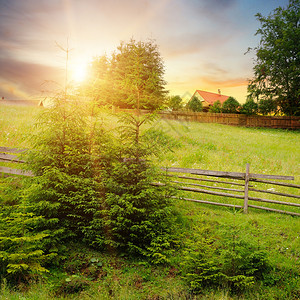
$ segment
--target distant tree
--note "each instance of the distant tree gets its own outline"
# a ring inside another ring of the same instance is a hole
[[[203,109],[203,105],[201,101],[195,96],[187,103],[187,105],[186,106],[188,110],[192,110],[194,112],[201,112]]]
[[[222,111],[222,105],[220,101],[218,100],[209,108],[209,112],[214,113],[221,113]]]
[[[249,95],[257,100],[270,101],[275,102],[281,112],[287,115],[300,115],[300,42],[300,28],[299,24],[300,16],[300,0],[290,0],[287,8],[278,7],[267,17],[263,17],[260,13],[256,14],[257,19],[261,23],[261,27],[257,30],[256,34],[261,36],[260,45],[254,48],[256,55],[256,62],[254,68],[254,78],[249,81],[248,90]]]
[[[222,108],[222,112],[225,113],[237,113],[240,105],[238,101],[233,97],[229,97],[223,104]]]
[[[258,105],[252,98],[248,98],[250,99],[247,99],[246,103],[243,104],[241,109],[241,113],[248,115],[256,115],[258,111]]]
[[[81,90],[84,94],[96,99],[101,104],[105,104],[114,105],[123,108],[130,108],[155,110],[161,108],[165,101],[167,92],[165,89],[164,70],[164,66],[163,61],[158,50],[158,46],[151,40],[145,42],[132,39],[127,43],[121,42],[116,51],[112,54],[110,58],[106,56],[96,57],[90,65],[88,78],[86,82],[82,85]]]
[[[169,107],[172,111],[176,111],[179,110],[183,108],[182,98],[178,95],[174,96],[170,96],[168,99],[167,103],[168,109]]]
[[[265,115],[270,115],[274,114],[274,116],[277,112],[277,108],[276,101],[272,100],[262,99],[260,99],[258,103],[258,110],[260,114]]]
[[[159,108],[164,104],[166,93],[165,86],[163,61],[158,50],[158,46],[154,42],[150,40],[146,42],[131,40],[127,43],[121,42],[117,49],[117,51],[113,53],[110,63],[109,78],[112,84],[111,89],[111,98],[114,104],[121,107],[141,109],[147,109],[154,110]]]

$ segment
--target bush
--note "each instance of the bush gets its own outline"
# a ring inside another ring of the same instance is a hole
[[[214,103],[209,109],[209,112],[214,113],[221,113],[222,111],[222,106],[220,101],[218,100],[215,102]]]
[[[213,232],[207,225],[198,228],[194,235],[186,242],[182,263],[183,277],[192,291],[198,294],[203,288],[214,287],[224,288],[234,294],[238,294],[250,287],[254,285],[256,281],[266,279],[272,268],[267,258],[267,254],[239,237],[238,229],[234,226],[229,229],[223,230],[220,232]]]
[[[256,115],[258,111],[258,105],[252,98],[245,101],[247,102],[243,104],[241,109],[241,113],[248,115]]]
[[[28,207],[25,205],[20,204],[20,205],[7,206],[3,205],[0,206],[0,232],[1,236],[0,243],[0,269],[1,267],[0,284],[4,278],[11,284],[27,283],[35,279],[49,271],[44,267],[45,263],[51,259],[51,255],[46,255],[43,250],[43,242],[48,235],[46,231],[37,233],[32,231],[36,223],[42,218],[28,212]]]
[[[187,103],[187,109],[192,110],[194,112],[201,112],[203,110],[203,106],[201,101],[195,96]]]
[[[182,98],[178,95],[174,96],[169,97],[167,104],[169,109],[171,109],[173,111],[177,111],[183,108]]]
[[[233,97],[229,97],[223,104],[222,108],[222,112],[225,113],[238,113],[238,109],[240,105],[238,101],[234,98]]]
[[[67,241],[79,241],[99,249],[113,248],[122,252],[138,254],[154,257],[153,243],[158,239],[165,240],[166,248],[170,248],[170,242],[175,224],[171,204],[169,199],[173,192],[161,174],[160,170],[155,169],[149,158],[168,148],[167,136],[156,135],[154,130],[142,131],[142,126],[147,123],[151,124],[154,119],[152,114],[142,117],[129,114],[121,114],[118,119],[120,126],[112,130],[106,130],[103,123],[99,124],[100,117],[97,113],[98,107],[91,102],[85,106],[81,104],[62,101],[56,102],[54,107],[45,113],[40,126],[40,133],[36,136],[35,150],[29,158],[30,164],[37,175],[34,179],[36,183],[27,192],[26,196],[29,202],[34,204],[32,211],[38,216],[42,216],[43,220],[35,225],[35,231],[47,230],[49,234],[44,245],[48,252],[53,247],[59,248]],[[152,186],[155,181],[160,181],[161,186]],[[152,249],[147,251],[148,247]]]
[[[150,256],[153,261],[159,261],[154,259],[155,253],[153,246],[155,241],[158,239],[164,240],[166,246],[165,249],[170,248],[170,242],[174,238],[175,222],[170,201],[170,197],[174,194],[174,190],[168,185],[165,178],[159,170],[155,168],[149,159],[150,155],[158,155],[161,148],[166,146],[160,146],[159,142],[166,144],[164,139],[158,139],[152,130],[141,133],[141,125],[147,122],[152,122],[151,116],[142,117],[123,114],[120,118],[122,126],[119,128],[122,138],[117,148],[111,151],[116,151],[116,156],[119,155],[118,159],[112,163],[111,168],[107,169],[107,178],[105,179],[106,193],[105,207],[102,212],[105,224],[105,231],[107,234],[105,243],[126,253]],[[160,186],[153,186],[153,182],[159,182]],[[155,150],[150,146],[155,144]]]
[[[258,110],[260,114],[264,115],[268,115],[275,114],[277,110],[277,106],[276,101],[269,99],[260,99],[258,103]]]
[[[78,293],[86,289],[90,286],[90,281],[88,280],[84,277],[77,275],[72,275],[66,278],[63,278],[58,282],[54,288],[54,292],[56,296],[62,296],[60,295],[66,296],[70,294],[73,294]]]

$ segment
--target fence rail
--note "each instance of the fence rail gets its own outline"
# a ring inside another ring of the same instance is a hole
[[[261,184],[266,185],[279,186],[296,190],[300,189],[300,185],[289,183],[291,182],[279,182],[273,180],[280,180],[289,181],[294,180],[294,176],[271,175],[250,173],[250,167],[247,163],[245,173],[239,172],[230,172],[183,168],[162,168],[166,171],[166,175],[171,177],[173,182],[179,190],[189,193],[198,193],[220,197],[233,198],[243,200],[243,205],[228,203],[224,203],[199,199],[195,199],[188,197],[179,197],[183,200],[213,205],[238,208],[243,209],[246,214],[249,208],[254,208],[297,216],[300,216],[300,203],[283,201],[281,200],[267,199],[260,197],[250,196],[248,192],[269,194],[278,197],[284,197],[300,199],[300,195],[292,193],[279,191],[275,191],[274,188],[267,189],[256,188],[253,184]],[[18,156],[27,149],[8,148],[6,147],[0,147],[0,162],[8,162],[14,164],[21,164],[25,162]],[[0,173],[4,173],[13,175],[34,176],[33,173],[27,170],[17,169],[0,165]],[[281,205],[299,208],[299,212],[291,211],[287,211],[280,209],[275,209],[271,207],[258,206],[248,202],[250,201],[261,202],[270,204]],[[212,176],[219,179],[211,179]],[[229,185],[231,187],[223,187]]]
[[[246,173],[217,171],[182,168],[164,168],[167,175],[175,178],[172,182],[176,185],[177,189],[193,194],[198,193],[210,195],[218,197],[225,197],[239,199],[243,200],[243,205],[238,205],[230,203],[224,203],[199,199],[195,199],[187,197],[180,197],[180,199],[195,202],[221,206],[232,207],[243,209],[246,214],[249,208],[254,208],[297,216],[300,216],[300,209],[299,212],[289,211],[267,207],[254,205],[248,201],[261,202],[271,204],[288,206],[296,208],[300,208],[300,204],[300,203],[283,201],[282,200],[266,199],[262,197],[249,196],[249,192],[260,193],[289,198],[300,199],[300,195],[275,191],[273,187],[268,189],[254,188],[252,184],[260,184],[286,187],[284,188],[300,189],[300,185],[283,182],[278,182],[273,180],[294,180],[294,176],[271,175],[250,173],[250,165],[246,164]],[[243,183],[237,182],[211,179],[207,179],[206,177],[213,177],[229,179],[233,179],[239,181],[243,181]],[[202,184],[196,183],[200,181],[207,182],[215,185]],[[229,184],[234,187],[223,187]],[[176,175],[170,174],[171,173],[176,173]],[[183,176],[182,173],[188,174]],[[205,176],[205,178],[201,177],[197,176]]]
[[[25,162],[24,160],[20,159],[18,155],[25,152],[27,150],[25,149],[12,148],[4,147],[0,147],[0,162],[12,163],[16,163],[20,164]],[[0,173],[15,175],[29,176],[33,176],[32,172],[27,170],[17,169],[9,167],[4,166],[0,166]]]

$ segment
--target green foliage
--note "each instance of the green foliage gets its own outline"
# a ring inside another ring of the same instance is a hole
[[[45,255],[43,249],[43,241],[48,235],[46,231],[37,233],[33,231],[34,226],[43,218],[28,212],[28,206],[15,204],[17,205],[9,206],[4,205],[0,207],[0,266],[1,272],[0,283],[5,278],[12,284],[27,282],[34,279],[48,271],[43,265],[52,258],[54,254]]]
[[[164,72],[164,68],[163,61],[158,50],[158,46],[151,39],[145,42],[132,39],[128,42],[121,42],[117,49],[112,55],[110,60],[105,56],[95,59],[92,63],[90,69],[89,81],[82,86],[83,93],[94,98],[101,104],[114,105],[123,108],[148,109],[153,110],[161,108],[164,103],[166,94],[165,85],[166,83],[163,78]]]
[[[178,95],[174,96],[170,96],[168,99],[167,104],[168,108],[172,110],[173,111],[177,111],[182,109],[183,107],[182,98]]]
[[[76,275],[70,275],[72,276],[62,278],[56,285],[54,289],[54,294],[57,296],[66,296],[71,294],[75,294],[81,292],[86,289],[90,286],[90,281],[85,278],[84,276]]]
[[[256,280],[262,279],[264,274],[268,274],[270,272],[271,268],[269,261],[268,261],[266,252],[259,249],[246,240],[241,235],[240,229],[236,225],[232,225],[229,230],[224,231],[223,249],[220,250],[220,260],[222,264],[222,270],[224,273],[224,283],[233,293],[238,293],[252,286]]]
[[[187,103],[187,109],[188,109],[194,112],[201,112],[203,109],[203,105],[201,101],[195,96]]]
[[[185,248],[181,265],[183,278],[187,283],[190,289],[195,293],[199,293],[204,288],[210,286],[217,286],[222,278],[221,268],[216,261],[215,252],[216,250],[214,244],[214,237],[210,235],[211,231],[209,227],[198,227],[194,232],[194,236],[186,242]]]
[[[300,92],[299,88],[300,84],[300,71],[299,67],[300,61],[299,55],[300,49],[299,41],[300,37],[300,29],[299,25],[300,11],[300,5],[298,0],[290,0],[287,8],[278,7],[267,17],[263,17],[259,12],[256,16],[261,25],[256,34],[261,36],[260,44],[254,49],[256,54],[256,63],[254,67],[254,78],[249,82],[248,89],[249,94],[259,101],[260,100],[275,102],[283,114],[288,115],[300,115]]]
[[[154,237],[143,253],[144,258],[133,256],[127,259],[109,247],[107,252],[92,251],[89,247],[84,247],[80,238],[78,244],[62,243],[62,237],[68,229],[62,228],[51,229],[59,220],[38,216],[19,199],[22,194],[28,197],[27,191],[35,190],[40,183],[32,181],[24,192],[23,178],[8,178],[0,177],[0,202],[1,212],[7,217],[11,211],[29,214],[24,220],[36,219],[25,234],[34,236],[41,232],[49,235],[36,242],[36,249],[43,250],[45,255],[58,253],[55,258],[37,259],[41,266],[48,269],[46,280],[35,283],[31,279],[38,277],[37,273],[25,274],[24,282],[30,279],[30,285],[9,290],[3,279],[1,287],[1,297],[7,299],[88,299],[93,298],[138,299],[157,298],[168,299],[252,299],[300,299],[299,260],[299,220],[295,217],[259,211],[252,209],[248,215],[237,213],[233,214],[231,209],[175,200],[182,232],[173,229],[169,238],[167,233]],[[148,147],[139,147],[149,154],[156,149],[156,143],[160,144],[159,151],[164,150],[164,156],[158,158],[158,166],[169,166],[173,164],[189,167],[233,171],[243,170],[245,162],[251,162],[251,169],[259,173],[295,175],[295,184],[299,184],[298,167],[294,162],[299,160],[299,133],[295,131],[233,127],[226,131],[227,126],[217,124],[187,123],[163,120],[155,123],[156,127],[163,131],[149,129],[140,131],[144,143],[149,143]],[[112,167],[111,163],[101,171],[107,156],[113,158],[113,165],[130,161],[130,153],[135,151],[126,151],[119,145],[131,145],[123,140],[119,132],[112,130],[111,124],[105,135],[110,131],[113,137],[110,141],[111,150],[107,153],[101,145],[107,147],[106,138],[99,144],[91,138],[92,162],[87,164],[83,177],[88,178],[90,172],[95,175],[94,179],[98,185]],[[23,117],[24,107],[3,107],[3,116],[5,123],[4,132],[11,133],[3,136],[3,145],[20,146],[19,141],[24,134],[21,128],[32,127],[32,121]],[[67,285],[66,278],[76,281],[79,275],[81,281],[87,281],[90,286],[77,294],[53,295],[53,291],[63,285]],[[104,240],[102,216],[93,219],[94,230],[89,231],[89,225],[85,232],[96,239],[95,247]],[[166,129],[172,135],[179,146],[168,152],[170,142],[165,133]],[[61,176],[68,182],[68,177],[60,174],[65,168],[55,169],[52,173],[46,168],[50,180],[53,173],[57,177]],[[192,289],[201,295],[195,295],[188,289],[184,282],[191,288],[188,280],[196,282]],[[220,284],[208,278],[212,274],[218,275]],[[102,116],[86,118],[90,121],[88,128],[92,128],[92,121]],[[206,271],[205,264],[210,272],[198,277],[197,272]],[[31,148],[28,142],[22,142],[21,147]],[[199,271],[193,267],[194,260],[199,266]],[[1,222],[1,229],[6,229],[6,223]],[[173,247],[179,239],[180,247]],[[75,176],[70,174],[73,186]],[[114,118],[110,115],[110,123],[114,123]],[[104,128],[100,121],[96,127]],[[20,280],[17,275],[11,282]],[[164,264],[153,266],[150,262]],[[228,274],[222,269],[223,265],[228,270]],[[37,203],[38,194],[32,204]],[[297,212],[297,208],[290,207],[291,210]],[[47,125],[41,132],[47,132]],[[126,160],[121,159],[126,152]],[[43,175],[43,167],[38,169]],[[76,238],[69,236],[68,241]],[[201,157],[201,162],[194,159]],[[187,150],[190,154],[186,160]],[[200,251],[207,253],[201,256]],[[220,198],[224,202],[229,200]]]
[[[260,99],[258,103],[258,110],[260,114],[265,115],[269,115],[276,114],[277,112],[277,106],[275,101],[271,99]]]
[[[241,113],[243,114],[250,115],[256,115],[258,111],[258,104],[251,98],[249,99],[247,99],[246,103],[243,104],[241,109]]]
[[[209,108],[209,112],[214,113],[221,113],[222,111],[222,105],[220,101],[218,100]]]
[[[147,115],[143,117],[124,114],[120,116],[121,124],[119,130],[121,139],[115,151],[119,156],[118,160],[114,161],[111,168],[108,171],[108,176],[105,183],[106,189],[106,195],[105,208],[103,211],[105,222],[106,242],[109,246],[131,254],[140,254],[152,257],[153,261],[164,260],[153,257],[165,254],[159,253],[155,253],[155,244],[160,238],[165,244],[165,248],[170,248],[170,240],[172,237],[172,230],[175,230],[175,219],[171,208],[170,197],[174,192],[168,185],[165,178],[152,164],[148,157],[155,155],[159,155],[160,149],[159,141],[152,131],[141,132],[141,126],[148,122],[152,122],[153,115]],[[155,182],[159,182],[164,185],[156,186],[152,185]],[[156,142],[155,149],[151,146]]]
[[[31,169],[38,175],[34,179],[36,183],[27,191],[26,196],[29,202],[34,204],[32,211],[36,214],[43,217],[43,221],[38,224],[36,230],[50,230],[47,248],[48,252],[53,247],[61,247],[63,241],[70,238],[82,240],[93,245],[95,235],[101,235],[101,219],[96,218],[103,202],[103,187],[99,178],[103,169],[109,161],[104,159],[103,149],[107,139],[99,117],[99,111],[94,103],[81,104],[57,100],[52,108],[43,112],[38,127],[38,132],[34,141],[34,149],[28,158]]]
[[[240,105],[238,101],[233,97],[229,97],[223,104],[222,108],[222,112],[225,113],[238,113],[238,110]]]
[[[182,264],[182,274],[190,289],[195,293],[201,292],[203,288],[212,287],[221,287],[225,288],[233,294],[238,294],[252,287],[256,281],[265,279],[272,269],[267,257],[266,252],[256,248],[248,242],[239,237],[240,233],[237,227],[233,226],[230,230],[223,231],[221,226],[217,233],[212,227],[204,226],[194,230],[194,236],[188,240],[185,246],[184,254]]]
[[[148,255],[155,262],[167,260],[155,257],[166,255],[159,252],[170,247],[174,219],[169,198],[173,192],[159,170],[155,169],[149,158],[158,154],[168,147],[167,137],[156,133],[154,129],[141,130],[145,124],[151,125],[156,115],[150,114],[143,117],[124,113],[119,115],[119,126],[108,133],[103,123],[99,124],[99,112],[95,103],[80,104],[63,101],[58,101],[53,108],[45,112],[41,120],[39,133],[36,137],[34,146],[35,150],[28,158],[33,171],[38,175],[34,179],[36,183],[28,190],[26,195],[29,202],[34,204],[32,210],[37,216],[42,216],[42,220],[36,226],[36,230],[49,230],[49,237],[44,246],[50,252],[50,246],[60,248],[67,240],[80,241],[99,249],[113,248],[119,251],[133,254]],[[162,248],[155,247],[155,241],[162,239],[166,245]],[[153,186],[153,182],[158,182],[165,185]]]

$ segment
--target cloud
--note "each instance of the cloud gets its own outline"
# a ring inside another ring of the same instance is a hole
[[[1,91],[5,94],[7,98],[19,97],[18,98],[31,95],[39,95],[44,88],[43,84],[47,81],[55,81],[59,84],[63,82],[64,76],[64,70],[45,65],[36,64],[23,62],[9,58],[10,59],[6,59],[0,58],[0,66],[1,64],[0,73]]]
[[[216,16],[223,17],[226,13],[226,12],[234,8],[238,1],[239,0],[194,0],[190,2],[194,11],[201,14],[202,15],[206,15],[209,17],[213,18]]]
[[[206,85],[214,86],[219,87],[226,87],[226,88],[230,87],[234,88],[235,87],[247,86],[248,84],[248,80],[244,78],[234,78],[221,80],[217,80],[214,78],[204,77],[200,77],[200,80]]]
[[[19,99],[26,100],[30,98],[30,95],[24,92],[17,84],[12,84],[14,83],[4,81],[0,81],[0,95],[1,99],[3,97],[6,99],[14,99],[12,100]]]

